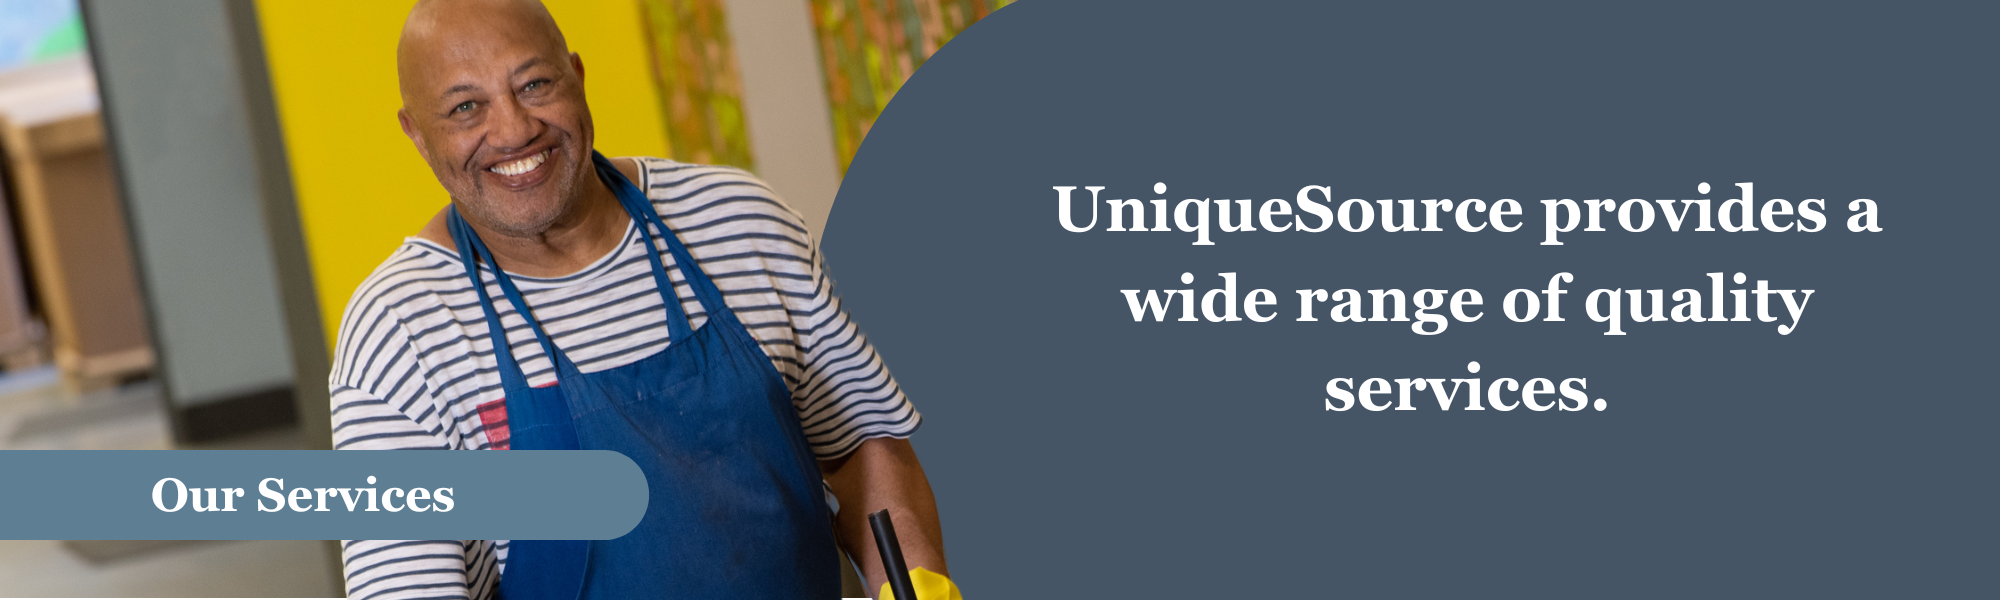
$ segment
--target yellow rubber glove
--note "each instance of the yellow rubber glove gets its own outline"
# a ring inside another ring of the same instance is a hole
[[[918,567],[910,571],[912,586],[919,600],[962,600],[961,592],[951,580],[943,575]],[[881,586],[877,600],[895,600],[889,583],[885,583]]]

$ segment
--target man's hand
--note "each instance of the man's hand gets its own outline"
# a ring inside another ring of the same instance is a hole
[[[838,533],[843,547],[856,562],[866,580],[866,589],[879,589],[887,580],[866,515],[886,508],[894,522],[907,566],[912,569],[920,567],[947,576],[941,533],[933,494],[917,457],[908,440],[875,437],[866,441],[845,457],[820,463],[821,470],[841,507],[836,519]]]

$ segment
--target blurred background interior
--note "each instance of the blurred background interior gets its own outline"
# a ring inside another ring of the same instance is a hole
[[[0,356],[0,449],[328,449],[327,359],[340,313],[356,283],[449,200],[395,125],[394,44],[410,0],[307,3],[275,0],[0,0]],[[817,236],[844,171],[874,119],[909,75],[951,37],[1008,0],[564,0],[547,3],[589,69],[588,91],[603,152],[742,166],[759,174],[801,211]],[[172,542],[173,541],[0,541],[0,596],[221,596],[322,597],[341,595],[339,554],[331,541]]]

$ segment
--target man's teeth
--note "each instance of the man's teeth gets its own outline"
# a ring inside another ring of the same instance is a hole
[[[495,166],[488,170],[499,174],[509,176],[519,175],[533,170],[543,163],[548,156],[549,151],[545,151],[529,157]]]

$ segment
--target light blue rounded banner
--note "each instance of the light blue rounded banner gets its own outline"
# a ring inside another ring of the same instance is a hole
[[[644,517],[649,497],[645,476],[628,457],[609,451],[509,451],[489,452],[423,451],[0,451],[0,477],[7,492],[0,494],[0,539],[237,540],[338,539],[614,539],[627,533]]]

